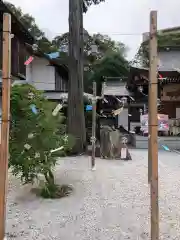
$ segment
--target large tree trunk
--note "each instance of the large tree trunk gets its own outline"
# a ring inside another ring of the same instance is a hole
[[[68,133],[73,135],[76,139],[76,143],[74,148],[74,152],[78,153],[83,152],[86,141],[86,137],[85,120],[84,114],[83,91],[83,20],[83,0],[69,0],[69,73],[68,96]]]

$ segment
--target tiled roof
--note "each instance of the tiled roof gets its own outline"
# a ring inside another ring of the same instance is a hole
[[[115,82],[107,82],[104,89],[104,95],[108,95],[121,96],[130,96],[130,94],[128,90],[126,88],[126,83],[123,83],[119,81]]]

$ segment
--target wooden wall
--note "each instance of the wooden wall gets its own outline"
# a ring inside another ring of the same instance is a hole
[[[27,52],[24,43],[20,42],[18,38],[15,36],[13,37],[11,41],[11,72],[13,76],[17,76],[19,74],[26,75],[26,68],[24,64],[25,61],[27,57]],[[2,36],[2,32],[0,35],[0,69],[2,69],[2,61],[3,47]]]
[[[159,113],[164,114],[170,115],[169,116],[169,118],[176,118],[176,108],[180,108],[180,102],[170,101],[162,101],[161,104],[162,104],[160,109]]]
[[[55,90],[58,91],[67,92],[68,90],[68,80],[63,77],[61,72],[56,66],[55,71]]]
[[[180,102],[180,84],[176,83],[178,84],[172,83],[174,84],[168,84],[163,87],[161,91],[161,101],[174,102]]]

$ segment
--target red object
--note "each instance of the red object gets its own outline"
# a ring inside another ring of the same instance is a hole
[[[159,75],[159,78],[163,79],[163,76],[161,74],[157,74]]]
[[[24,65],[28,65],[32,62],[34,58],[31,56],[24,62]]]

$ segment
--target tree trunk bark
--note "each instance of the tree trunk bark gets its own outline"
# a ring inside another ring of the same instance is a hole
[[[74,152],[79,153],[83,152],[86,141],[86,137],[85,120],[84,114],[83,91],[83,0],[69,0],[69,71],[68,94],[68,133],[73,135],[76,139],[76,143],[74,148]]]

